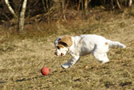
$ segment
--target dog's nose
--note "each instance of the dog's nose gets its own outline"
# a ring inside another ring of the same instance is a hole
[[[65,54],[61,53],[61,57],[62,56]]]

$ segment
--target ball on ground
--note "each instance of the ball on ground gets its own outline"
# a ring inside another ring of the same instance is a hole
[[[49,69],[47,67],[43,67],[41,70],[42,75],[46,75],[45,76],[49,74]]]

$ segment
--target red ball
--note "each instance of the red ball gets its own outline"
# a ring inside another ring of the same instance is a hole
[[[42,75],[48,75],[49,73],[49,69],[47,67],[43,67],[41,70]]]

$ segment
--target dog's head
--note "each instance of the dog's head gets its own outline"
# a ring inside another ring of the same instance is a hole
[[[61,37],[55,40],[55,45],[56,49],[55,54],[58,56],[62,55],[61,56],[67,55],[66,54],[67,52],[69,47],[72,45],[72,40],[71,36],[66,36],[68,35]]]

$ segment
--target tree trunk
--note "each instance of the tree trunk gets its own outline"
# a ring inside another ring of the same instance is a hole
[[[27,0],[24,0],[22,6],[22,7],[19,18],[18,23],[18,31],[23,31],[24,29],[24,24],[25,14],[27,2]]]
[[[128,3],[129,7],[132,5],[132,0],[129,0],[129,5]]]
[[[116,4],[117,3],[119,9],[121,9],[121,8],[120,4],[118,0],[116,0]]]
[[[65,11],[66,13],[65,4],[65,0],[59,0],[61,4],[61,11],[60,9],[61,13],[62,16],[60,17],[63,17],[66,21]]]
[[[79,14],[80,6],[81,0],[79,0],[77,8]]]
[[[15,18],[17,18],[17,16],[9,3],[9,0],[5,0],[6,5],[7,5],[9,10],[12,14],[14,17]]]
[[[87,15],[88,9],[88,1],[86,0],[85,1],[84,5],[85,9],[85,15]]]

